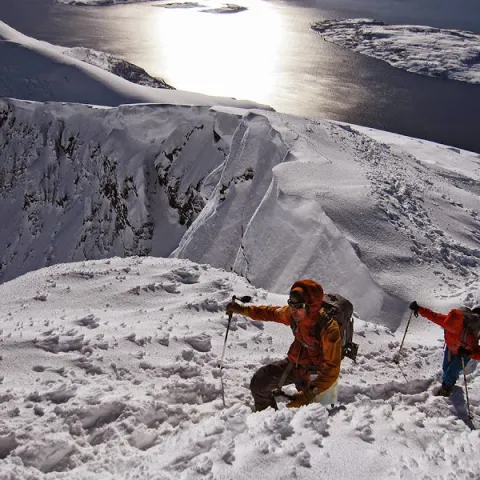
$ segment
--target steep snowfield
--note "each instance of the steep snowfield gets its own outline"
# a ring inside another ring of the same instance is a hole
[[[389,319],[389,327],[396,328],[405,314],[405,301],[417,294],[446,308],[461,302],[475,302],[479,281],[480,246],[479,229],[480,158],[476,154],[415,140],[399,142],[398,136],[375,138],[378,133],[326,121],[244,109],[142,105],[111,108],[36,103],[0,100],[0,142],[3,146],[0,182],[1,258],[3,282],[36,268],[69,261],[130,255],[176,256],[236,271],[255,285],[282,293],[297,277],[314,277],[331,289],[355,298],[359,314],[371,320]]]
[[[287,297],[256,289],[236,275],[185,260],[130,257],[60,265],[30,273],[0,286],[3,303],[0,319],[1,379],[0,404],[0,476],[2,480],[65,479],[245,479],[330,478],[387,479],[474,479],[480,472],[480,436],[468,427],[461,381],[450,400],[431,395],[438,381],[442,348],[441,329],[420,318],[413,321],[417,333],[408,333],[400,366],[393,362],[403,332],[392,333],[388,328],[356,319],[356,339],[361,345],[357,364],[344,360],[338,400],[346,407],[331,417],[321,404],[295,409],[252,413],[249,380],[259,366],[284,356],[292,337],[288,327],[233,317],[224,364],[226,409],[222,405],[218,367],[227,323],[224,307],[233,294],[251,294],[255,303],[283,304]],[[480,380],[475,361],[468,369],[471,405],[477,421],[480,414]]]

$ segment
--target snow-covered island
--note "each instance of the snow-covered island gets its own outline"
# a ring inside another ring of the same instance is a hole
[[[106,6],[127,4],[136,3],[152,3],[152,0],[53,0],[57,3],[59,3],[76,6]]]
[[[326,40],[352,50],[387,62],[393,66],[413,73],[467,82],[476,84],[480,84],[480,34],[465,31],[433,28],[434,27],[411,25],[389,25],[370,19],[344,19],[340,20],[326,20],[314,23],[311,27]]]
[[[187,8],[185,9],[195,8],[199,9],[199,11],[207,13],[216,13],[220,14],[237,13],[247,10],[247,7],[229,3],[224,3],[214,2],[206,3],[190,2],[192,1],[176,2],[167,1],[159,2],[152,2],[152,0],[54,0],[58,3],[77,6],[106,6],[126,4],[137,3],[144,3],[148,2],[152,3],[152,6],[166,8]]]
[[[478,477],[480,436],[471,426],[480,426],[480,373],[474,360],[465,369],[473,423],[468,420],[463,378],[448,399],[433,395],[441,377],[443,337],[441,328],[422,318],[412,318],[398,366],[395,360],[409,316],[408,303],[413,300],[445,314],[450,308],[480,303],[480,154],[349,124],[282,114],[252,102],[134,84],[102,68],[64,54],[64,49],[26,37],[0,22],[0,298],[0,480],[67,480],[316,479],[327,474],[330,479],[386,480],[391,479],[471,480]],[[227,325],[225,307],[233,295],[250,295],[254,304],[285,305],[290,284],[308,276],[320,281],[327,292],[338,292],[353,301],[356,339],[360,346],[357,362],[342,361],[338,400],[344,409],[332,414],[321,404],[253,413],[249,384],[253,373],[261,366],[284,357],[293,336],[289,327],[233,315],[222,373],[219,368]],[[226,406],[222,401],[222,374]]]
[[[209,13],[218,13],[222,14],[229,13],[238,13],[247,10],[247,7],[242,6],[234,4],[217,4],[214,6],[208,6],[204,4],[200,4],[196,2],[166,2],[162,3],[157,3],[152,6],[167,8],[198,8],[200,12]]]

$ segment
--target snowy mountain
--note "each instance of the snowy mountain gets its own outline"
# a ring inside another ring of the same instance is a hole
[[[473,293],[478,286],[478,266],[480,261],[478,200],[480,168],[478,155],[416,140],[403,139],[403,144],[388,146],[390,135],[376,141],[374,131],[314,119],[296,118],[272,112],[241,109],[144,105],[101,108],[4,100],[0,102],[0,142],[3,146],[0,190],[1,248],[2,282],[43,266],[71,261],[133,255],[176,256],[238,272],[256,286],[283,293],[297,277],[319,278],[330,290],[338,290],[355,299],[359,315],[397,327],[405,311],[405,301],[417,292],[450,303],[465,292],[452,290],[451,283],[468,282]],[[422,146],[422,156],[415,153]]]
[[[478,303],[480,250],[480,155],[454,148],[351,125],[285,115],[249,102],[135,85],[95,66],[67,56],[57,47],[30,39],[0,23],[0,96],[0,111],[0,294],[3,300],[0,318],[0,480],[83,479],[309,479],[472,479],[479,475],[479,436],[467,419],[462,380],[448,400],[432,395],[439,380],[443,341],[441,329],[421,318],[412,320],[399,365],[394,364],[411,300],[445,313],[449,308]],[[343,360],[339,388],[340,410],[331,416],[321,404],[251,413],[250,378],[260,366],[284,357],[293,335],[288,327],[233,317],[223,371],[226,407],[222,403],[219,363],[227,325],[225,306],[233,295],[251,295],[255,304],[284,305],[291,282],[309,276],[321,282],[327,292],[338,292],[348,297],[355,306],[355,338],[361,346],[357,363]],[[474,360],[466,368],[471,410],[477,420],[480,414],[480,385]]]
[[[133,83],[109,71],[114,69],[118,59],[114,59],[100,52],[83,52],[54,45],[24,35],[0,21],[0,97],[9,97],[42,102],[68,102],[112,106],[133,103],[164,103],[176,105],[225,105],[252,108],[272,108],[249,101],[243,101],[222,97],[214,97],[196,93],[174,90],[166,88],[157,88]],[[120,68],[126,67],[128,71],[125,76],[139,80],[139,68],[131,70],[125,62],[120,64]]]
[[[478,432],[467,427],[464,392],[461,381],[449,400],[431,395],[439,379],[443,340],[440,327],[427,328],[427,320],[415,318],[406,340],[400,365],[394,363],[402,331],[395,335],[386,327],[356,320],[356,340],[361,344],[357,363],[343,360],[338,399],[345,408],[331,417],[319,403],[296,409],[267,410],[256,414],[251,412],[250,378],[260,366],[284,356],[293,335],[288,327],[233,317],[223,369],[226,409],[222,406],[219,364],[227,321],[223,308],[233,294],[251,294],[255,303],[284,304],[287,297],[256,289],[234,274],[184,260],[130,257],[60,265],[29,273],[0,286],[2,305],[0,340],[0,479],[5,480],[70,479],[74,480],[163,479],[317,479],[321,471],[336,479],[473,479],[480,472]],[[477,420],[480,414],[480,383],[476,365],[468,365],[470,403]]]

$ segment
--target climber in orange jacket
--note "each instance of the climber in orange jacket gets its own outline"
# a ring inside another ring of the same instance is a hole
[[[227,304],[227,313],[241,314],[255,320],[270,321],[284,324],[291,327],[295,338],[288,352],[287,358],[262,367],[253,376],[250,386],[255,405],[255,411],[265,410],[268,406],[278,409],[273,392],[283,385],[294,383],[299,391],[287,407],[298,407],[310,403],[316,395],[329,389],[339,377],[342,354],[342,341],[339,327],[336,321],[322,314],[323,287],[313,280],[303,280],[295,282],[291,288],[287,306],[243,306],[233,302]]]
[[[444,335],[446,347],[444,352],[442,385],[437,395],[448,397],[451,393],[454,386],[463,368],[471,359],[480,360],[480,347],[478,343],[480,335],[480,305],[471,309],[466,307],[451,310],[447,315],[441,314],[420,306],[414,300],[409,307],[416,316],[420,315],[437,324],[444,328]]]

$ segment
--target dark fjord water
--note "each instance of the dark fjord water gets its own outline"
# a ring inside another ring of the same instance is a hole
[[[104,7],[76,7],[54,3],[50,0],[1,0],[0,19],[25,34],[63,46],[84,46],[106,51],[143,67],[152,75],[161,77],[178,89],[253,100],[271,105],[278,111],[300,115],[310,115],[364,125],[460,147],[480,153],[480,86],[416,75],[392,68],[386,63],[360,55],[324,41],[310,28],[312,22],[328,18],[347,18],[370,17],[390,23],[407,23],[468,30],[480,32],[480,2],[475,0],[301,0],[280,1],[244,0],[238,3],[247,7],[246,11],[234,14],[208,14],[195,9],[165,9],[152,2]]]

